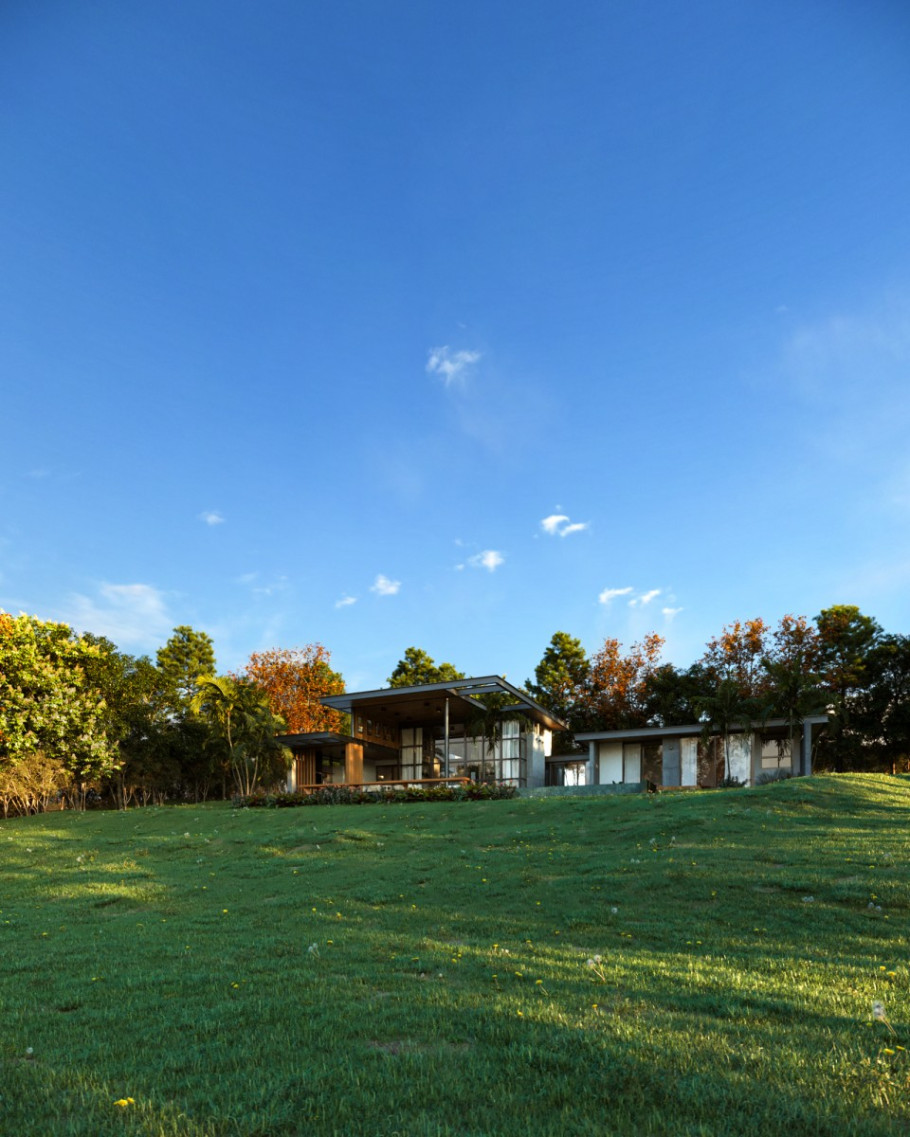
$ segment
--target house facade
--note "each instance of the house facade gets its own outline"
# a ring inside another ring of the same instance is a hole
[[[658,787],[715,787],[729,777],[747,785],[755,785],[767,776],[811,774],[813,747],[817,733],[828,721],[825,715],[804,717],[796,727],[781,719],[734,727],[725,736],[717,732],[705,733],[703,724],[623,730],[585,732],[576,734],[576,742],[587,745],[588,752],[583,781],[589,785],[648,784]]]
[[[444,778],[467,777],[477,781],[497,781],[521,787],[544,786],[553,731],[565,729],[564,724],[501,676],[489,676],[402,688],[388,688],[323,697],[320,703],[348,716],[350,725],[347,733],[324,732],[286,735],[280,739],[294,755],[287,784],[288,791],[319,785],[343,783],[357,785]]]

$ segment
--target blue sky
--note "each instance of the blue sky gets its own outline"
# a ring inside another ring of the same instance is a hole
[[[0,389],[5,423],[0,459],[0,605],[107,635],[129,652],[153,652],[179,623],[210,632],[221,669],[239,669],[252,650],[323,641],[351,689],[381,685],[410,644],[472,673],[528,678],[555,630],[569,631],[593,653],[608,635],[630,643],[653,629],[667,637],[666,659],[686,666],[729,621],[855,603],[892,631],[910,632],[910,16],[904,2],[730,0],[572,3],[159,0],[12,3],[0,12]]]

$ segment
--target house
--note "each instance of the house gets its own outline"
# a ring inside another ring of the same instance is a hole
[[[287,784],[288,791],[315,785],[337,783],[359,784],[457,777],[503,782],[521,787],[543,787],[553,732],[566,726],[524,693],[497,675],[415,686],[348,693],[321,698],[321,703],[350,717],[349,733],[322,732],[284,735],[280,739],[294,754]],[[492,714],[482,700],[490,695],[497,710]]]
[[[732,727],[726,739],[717,730],[705,737],[704,724],[576,733],[576,741],[588,746],[584,782],[593,785],[645,784],[680,787],[714,787],[728,776],[749,785],[780,772],[809,775],[812,770],[812,751],[816,733],[828,720],[824,714],[804,717],[795,732],[783,718]]]

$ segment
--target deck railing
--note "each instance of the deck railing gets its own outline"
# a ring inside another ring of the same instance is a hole
[[[412,787],[427,788],[441,786],[448,786],[457,787],[471,784],[471,779],[464,776],[454,777],[397,779],[368,782],[329,782],[297,786],[294,792],[301,793],[308,793],[321,791],[327,789],[346,789],[359,791],[376,792],[386,789],[395,788],[401,788],[406,789]]]

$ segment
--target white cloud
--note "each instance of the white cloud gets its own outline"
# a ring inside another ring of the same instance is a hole
[[[338,609],[353,605],[357,602],[357,597],[346,595],[335,602],[335,608]]]
[[[210,526],[215,526],[224,523],[224,517],[215,511],[204,511],[198,515],[198,518],[206,524]]]
[[[560,514],[553,514],[541,520],[541,526],[544,531],[551,535],[556,535],[559,531],[560,527],[563,523],[567,523],[570,519],[568,515]]]
[[[457,380],[461,379],[465,370],[480,360],[481,356],[480,352],[468,350],[453,351],[447,346],[430,349],[426,366],[427,373],[439,375],[447,387]]]
[[[633,590],[631,586],[622,588],[609,588],[605,589],[599,594],[598,599],[600,603],[606,605],[610,604],[613,599],[622,596],[629,595]]]
[[[661,594],[661,589],[653,589],[642,594],[634,599],[629,601],[629,606],[645,606]]]
[[[572,523],[566,514],[553,514],[541,520],[541,527],[547,535],[564,537],[573,533],[584,531],[589,527],[589,523]]]
[[[673,608],[671,607],[663,607],[661,610],[663,616],[670,622],[674,617],[684,610],[682,607]]]
[[[99,597],[93,598],[77,593],[70,598],[70,610],[64,614],[64,619],[78,630],[106,636],[119,647],[150,651],[166,642],[176,622],[167,610],[164,593],[148,584],[131,584],[121,585],[102,583],[98,587]]]
[[[398,593],[401,586],[401,582],[391,580],[383,574],[378,574],[374,583],[369,590],[380,596],[390,596]]]
[[[479,568],[485,568],[491,572],[504,563],[504,556],[499,552],[495,550],[486,550],[469,558],[468,562],[472,567]]]

